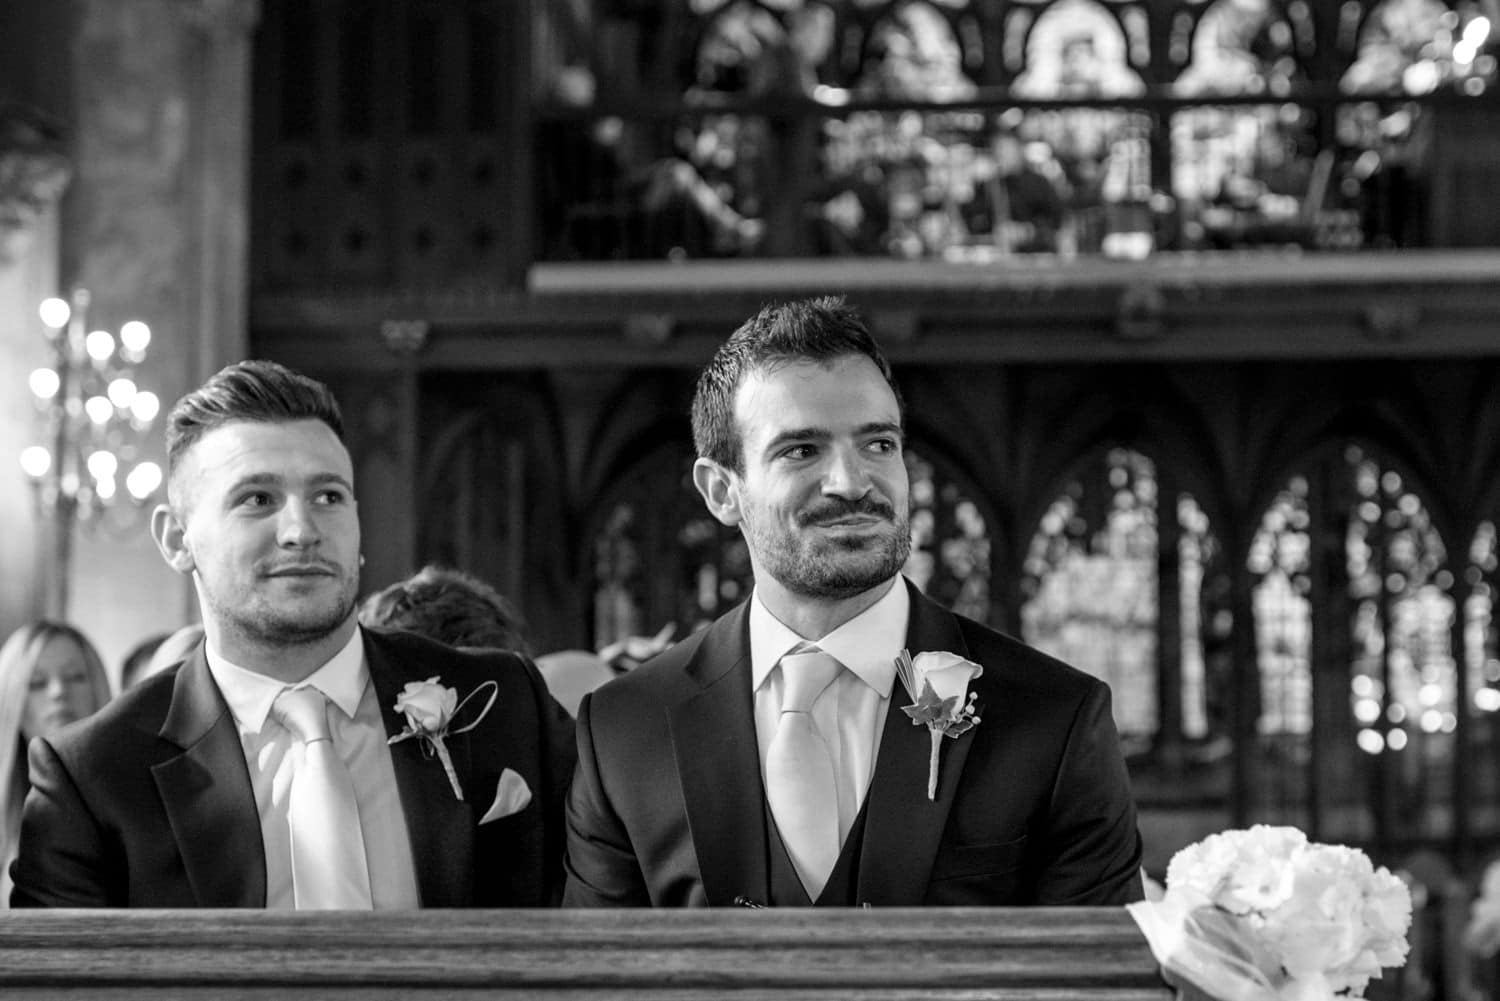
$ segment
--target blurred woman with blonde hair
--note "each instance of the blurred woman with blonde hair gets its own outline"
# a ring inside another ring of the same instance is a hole
[[[50,736],[63,726],[100,710],[110,698],[110,687],[101,659],[92,644],[72,625],[42,620],[19,627],[0,647],[0,907],[8,906],[11,886],[9,867],[17,852],[23,803],[29,788],[26,745],[35,736]]]

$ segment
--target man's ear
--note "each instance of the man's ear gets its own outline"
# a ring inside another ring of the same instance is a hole
[[[164,559],[171,568],[182,574],[191,574],[195,568],[194,560],[186,545],[184,526],[178,517],[167,504],[159,504],[154,508],[151,518],[151,534]]]
[[[738,485],[738,477],[733,472],[711,459],[700,457],[695,462],[693,469],[694,485],[702,497],[709,512],[724,525],[732,527],[738,525],[741,519]]]

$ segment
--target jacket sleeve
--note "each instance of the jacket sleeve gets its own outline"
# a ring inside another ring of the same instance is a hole
[[[650,906],[649,892],[623,822],[615,812],[601,784],[591,712],[592,695],[586,695],[580,704],[576,728],[578,760],[568,798],[566,880],[563,907],[611,907]]]
[[[568,789],[575,768],[576,748],[573,720],[548,692],[538,671],[535,676],[539,686],[540,716],[545,754],[544,769],[546,844],[546,869],[548,877],[544,891],[545,906],[557,906],[561,899],[564,883],[564,864],[566,837],[565,813]]]
[[[14,884],[10,902],[12,907],[125,907],[125,890],[111,874],[122,870],[109,865],[106,835],[87,806],[60,756],[46,739],[38,737],[29,744],[30,791],[24,804],[18,855],[11,869]]]
[[[1037,904],[1060,906],[1116,906],[1144,898],[1140,873],[1142,849],[1127,772],[1111,713],[1109,689],[1103,684],[1093,684],[1075,716],[1051,793],[1044,863],[1037,888]]]

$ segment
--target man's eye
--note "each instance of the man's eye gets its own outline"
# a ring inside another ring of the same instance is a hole
[[[871,441],[868,447],[873,451],[884,454],[900,453],[900,443],[896,439],[888,438],[881,438]]]
[[[343,490],[331,489],[320,492],[317,496],[319,503],[326,505],[337,505],[345,503],[349,497]]]
[[[265,492],[252,492],[241,496],[238,502],[240,506],[250,507],[254,508],[267,506],[271,501],[270,495]]]
[[[799,460],[805,459],[811,457],[814,453],[814,448],[810,445],[803,444],[792,446],[782,451],[781,457],[786,459]]]

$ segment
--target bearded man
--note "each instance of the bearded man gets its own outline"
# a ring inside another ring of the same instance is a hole
[[[183,663],[134,687],[97,714],[29,747],[31,792],[25,804],[12,900],[15,906],[234,907],[317,909],[537,906],[555,902],[562,888],[563,797],[575,761],[571,724],[528,659],[514,653],[461,651],[402,632],[359,628],[356,618],[361,542],[352,467],[337,403],[324,385],[274,363],[252,360],[227,367],[176,404],[167,420],[168,502],[152,512],[152,536],[169,566],[194,580],[206,637]]]
[[[755,577],[752,597],[707,628],[583,699],[578,714],[579,761],[569,798],[566,906],[725,906],[1106,905],[1140,899],[1141,844],[1106,685],[1006,636],[950,612],[924,597],[900,572],[910,550],[908,478],[903,458],[904,412],[891,370],[857,313],[840,299],[822,298],[765,308],[732,335],[701,374],[693,404],[696,486],[713,516],[743,533]]]

